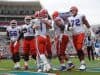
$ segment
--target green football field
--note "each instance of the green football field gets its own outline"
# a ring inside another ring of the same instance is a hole
[[[62,72],[57,70],[51,71],[49,72],[57,75],[100,75],[100,60],[91,61],[89,62],[87,58],[85,59],[87,64],[87,70],[84,72],[77,70],[77,69],[79,66],[79,62],[77,58],[71,58],[71,59],[75,65],[75,69],[74,69],[71,71],[66,71]],[[13,63],[11,60],[1,60],[0,63],[0,75],[46,75],[48,74],[36,73],[36,65],[34,60],[30,60],[29,63],[29,70],[25,71],[24,69],[23,71],[23,68],[20,70],[14,70],[13,67],[14,64]],[[56,58],[52,60],[52,64],[54,68],[58,68],[60,66],[59,63],[58,59]],[[23,67],[23,61],[22,59],[21,62],[21,67]]]

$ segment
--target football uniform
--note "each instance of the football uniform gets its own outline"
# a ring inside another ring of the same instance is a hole
[[[16,27],[15,28],[9,27],[7,29],[7,33],[10,39],[10,49],[12,54],[15,54],[19,52],[19,40],[16,45],[13,44],[17,41],[20,34],[20,28]]]
[[[76,17],[72,16],[68,18],[69,23],[73,28],[73,32],[72,30],[73,36],[73,42],[76,50],[81,50],[83,45],[83,43],[85,36],[84,32],[85,32],[83,24],[83,16],[85,15],[83,15],[77,14],[79,15],[74,16]]]
[[[69,31],[70,30],[72,34],[73,41],[72,45],[73,44],[75,49],[77,52],[78,57],[80,61],[80,65],[79,70],[83,70],[82,71],[86,70],[86,65],[84,59],[84,53],[82,49],[84,43],[85,37],[85,33],[84,24],[88,29],[89,27],[90,32],[91,30],[90,26],[84,15],[80,14],[78,14],[78,8],[75,6],[71,6],[70,10],[71,14],[71,15],[68,19],[68,24],[69,22],[68,27]]]
[[[38,19],[33,19],[31,23],[33,23],[34,26],[39,26],[39,27],[35,29],[36,34],[35,32],[36,39],[38,40],[37,43],[38,41],[36,48],[38,45],[39,52],[40,54],[44,54],[46,49],[46,35],[45,37],[46,33],[46,25],[43,23]]]
[[[9,37],[10,41],[10,50],[12,55],[12,59],[14,63],[14,69],[18,70],[19,68],[20,70],[20,64],[19,63],[20,59],[19,48],[20,44],[19,41],[20,31],[20,27],[17,26],[17,21],[15,20],[11,20],[10,23],[10,25],[7,29],[7,36]]]
[[[58,56],[65,55],[66,48],[69,40],[68,35],[64,33],[63,34],[60,27],[58,27],[54,22],[54,26],[55,38],[55,45],[56,43],[57,54]]]
[[[33,54],[31,55],[35,54],[34,55],[36,54],[35,49],[35,29],[34,31],[31,24],[27,25],[25,25],[27,24],[23,25],[22,29],[23,33],[23,38],[24,36],[23,41],[23,50],[24,54],[29,56],[29,54]]]
[[[35,40],[37,41],[35,41],[36,45],[36,50],[37,56],[37,60],[38,72],[41,68],[41,66],[40,66],[42,62],[43,64],[43,70],[45,71],[46,70],[50,70],[51,66],[49,64],[45,55],[46,49],[46,24],[45,24],[39,19],[33,19],[32,21],[33,25],[33,29],[35,26],[38,26],[38,28],[35,28],[36,36]],[[40,63],[40,61],[41,61],[41,62]]]
[[[51,59],[52,55],[51,46],[51,38],[50,37],[49,28],[46,27],[46,49],[47,57]],[[44,20],[48,20],[50,22],[52,21],[47,19],[48,18],[44,18]]]

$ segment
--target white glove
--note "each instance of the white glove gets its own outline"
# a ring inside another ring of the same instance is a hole
[[[55,39],[53,39],[51,40],[52,44],[55,42]]]
[[[68,30],[73,31],[73,27],[72,26],[68,28],[70,29]]]
[[[18,41],[15,41],[14,43],[14,47],[17,45]]]

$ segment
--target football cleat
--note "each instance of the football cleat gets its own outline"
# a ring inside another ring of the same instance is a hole
[[[20,65],[15,65],[14,68],[15,70],[19,70],[20,69]]]
[[[49,64],[47,64],[47,72],[51,70],[51,65]]]
[[[42,72],[41,68],[40,70],[39,68],[37,72]]]
[[[79,68],[80,71],[85,71],[86,69],[86,64],[81,64]]]
[[[72,63],[68,63],[67,67],[67,71],[70,70],[71,70],[76,66]]]
[[[43,70],[43,64],[41,63],[38,67],[37,73],[38,72],[42,72]]]
[[[47,72],[51,70],[51,68],[50,64],[44,64],[43,71],[43,72]]]
[[[29,69],[28,65],[24,65],[24,70],[28,70]]]
[[[67,70],[66,66],[61,66],[60,69],[60,71],[66,71]]]

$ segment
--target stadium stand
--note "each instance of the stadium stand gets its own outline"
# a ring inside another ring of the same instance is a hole
[[[39,2],[38,1],[30,2],[14,2],[8,1],[10,2],[6,1],[2,1],[4,0],[0,1],[0,25],[9,25],[9,21],[13,19],[16,19],[19,23],[18,22],[19,25],[23,24],[23,20],[25,15],[33,15],[35,11],[42,9],[41,8],[41,6]]]

